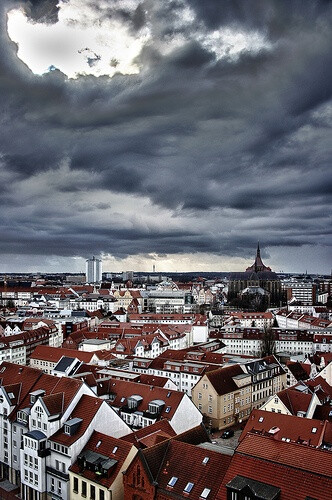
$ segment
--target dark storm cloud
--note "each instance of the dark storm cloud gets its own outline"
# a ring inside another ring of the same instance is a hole
[[[25,11],[29,18],[35,21],[51,24],[56,23],[58,19],[58,13],[59,9],[58,4],[58,0],[29,0],[23,3]]]
[[[0,202],[3,217],[0,248],[3,253],[59,255],[85,255],[89,253],[108,252],[121,257],[138,253],[180,253],[201,252],[246,256],[260,239],[269,247],[328,244],[330,223],[327,216],[331,192],[332,71],[331,2],[267,0],[263,3],[235,1],[220,2],[211,0],[187,2],[197,15],[193,20],[181,23],[181,10],[186,4],[185,0],[173,2],[141,2],[133,11],[116,9],[116,2],[107,10],[100,10],[101,15],[121,19],[136,31],[150,23],[154,38],[143,49],[138,59],[143,68],[138,75],[116,75],[112,78],[90,76],[68,81],[59,70],[37,77],[16,57],[16,47],[7,37],[5,12],[20,2],[3,2],[1,9],[0,78],[0,181],[4,187]],[[267,38],[259,51],[243,51],[236,56],[226,55],[221,58],[192,31],[201,30],[222,27],[247,32],[256,30]],[[117,193],[151,201],[160,230],[123,222],[123,229],[113,224],[121,210],[113,208],[112,196]],[[54,23],[57,19],[57,2],[30,2],[25,11],[35,22]],[[185,40],[163,55],[157,39],[170,41],[181,34]],[[173,215],[174,227],[168,231],[161,213],[165,208]],[[109,192],[109,200],[87,201],[88,193]],[[88,213],[95,214],[96,223],[84,219]],[[110,210],[109,221],[99,213]],[[97,0],[89,6],[100,7]]]

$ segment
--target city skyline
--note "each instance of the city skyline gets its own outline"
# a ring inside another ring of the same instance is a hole
[[[102,256],[104,271],[151,271],[154,264],[158,272],[215,271],[242,271],[251,263],[259,239],[264,262],[276,272],[331,274],[330,192],[331,178],[332,69],[332,5],[327,2],[269,0],[258,6],[257,2],[232,0],[221,7],[218,0],[162,2],[134,0],[66,0],[29,1],[3,0],[0,7],[0,95],[1,111],[0,153],[1,209],[0,272],[30,272],[37,269],[47,272],[84,272],[85,260],[92,255]]]

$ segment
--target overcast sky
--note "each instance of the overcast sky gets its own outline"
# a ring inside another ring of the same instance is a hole
[[[84,260],[91,255],[103,255],[105,271],[138,270],[176,271],[243,270],[252,262],[259,239],[264,262],[275,271],[329,273],[331,268],[332,48],[332,1],[325,0],[33,0],[29,1],[1,0],[0,67],[0,226],[0,272],[84,270]]]

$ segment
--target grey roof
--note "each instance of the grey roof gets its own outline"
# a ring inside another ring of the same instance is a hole
[[[25,434],[26,437],[30,437],[34,439],[39,440],[46,439],[47,436],[42,432],[38,430],[34,430]]]
[[[90,450],[85,450],[84,452],[79,455],[78,459],[80,459],[84,458],[88,463],[93,464],[96,466],[101,466],[103,469],[108,470],[118,462],[117,460],[113,459],[99,453],[94,452]]]
[[[65,372],[68,367],[70,367],[75,360],[77,358],[74,358],[63,356],[54,368],[55,371]]]
[[[259,498],[263,500],[272,500],[277,499],[281,491],[280,488],[264,483],[238,475],[237,474],[226,486],[232,489],[239,491],[249,488],[252,493],[254,494],[255,498]]]
[[[68,426],[75,425],[76,425],[82,422],[82,418],[75,417],[71,419],[66,421],[65,424],[66,425],[70,425]]]

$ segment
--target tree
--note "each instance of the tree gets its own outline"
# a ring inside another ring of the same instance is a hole
[[[272,328],[264,328],[264,333],[260,343],[260,356],[263,357],[271,355],[273,355],[276,353],[275,334]]]

